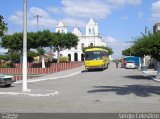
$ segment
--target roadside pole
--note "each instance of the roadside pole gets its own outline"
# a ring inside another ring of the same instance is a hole
[[[23,92],[29,91],[27,89],[27,0],[24,0],[24,9],[23,24],[23,66],[22,70],[23,76]]]

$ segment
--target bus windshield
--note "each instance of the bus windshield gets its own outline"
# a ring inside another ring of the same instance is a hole
[[[91,51],[89,52],[85,52],[85,60],[98,60],[102,59],[102,55],[100,51]]]

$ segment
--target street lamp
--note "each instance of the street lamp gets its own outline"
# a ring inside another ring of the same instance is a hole
[[[37,30],[39,30],[39,18],[41,17],[43,17],[37,14],[38,15],[34,16],[36,18],[37,24]]]

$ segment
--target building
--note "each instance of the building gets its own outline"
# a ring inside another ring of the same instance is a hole
[[[156,23],[153,27],[153,33],[155,33],[159,31],[160,33],[160,23]]]
[[[82,51],[82,50],[84,47],[93,46],[106,46],[106,44],[103,40],[102,42],[102,38],[99,34],[99,30],[98,23],[95,23],[93,19],[91,18],[86,26],[86,32],[84,35],[77,26],[73,29],[72,33],[78,36],[79,40],[77,47],[72,47],[74,48],[64,50],[60,52],[61,57],[62,56],[66,56],[70,58],[68,59],[71,61],[83,61],[84,59],[84,55]],[[67,33],[67,27],[65,23],[61,21],[57,26],[56,24],[56,32],[65,33]],[[55,53],[55,57],[57,57],[57,53]]]

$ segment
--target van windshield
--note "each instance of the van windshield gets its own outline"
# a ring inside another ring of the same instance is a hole
[[[85,52],[85,60],[101,60],[102,59],[102,55],[100,51],[91,51],[89,52]]]

